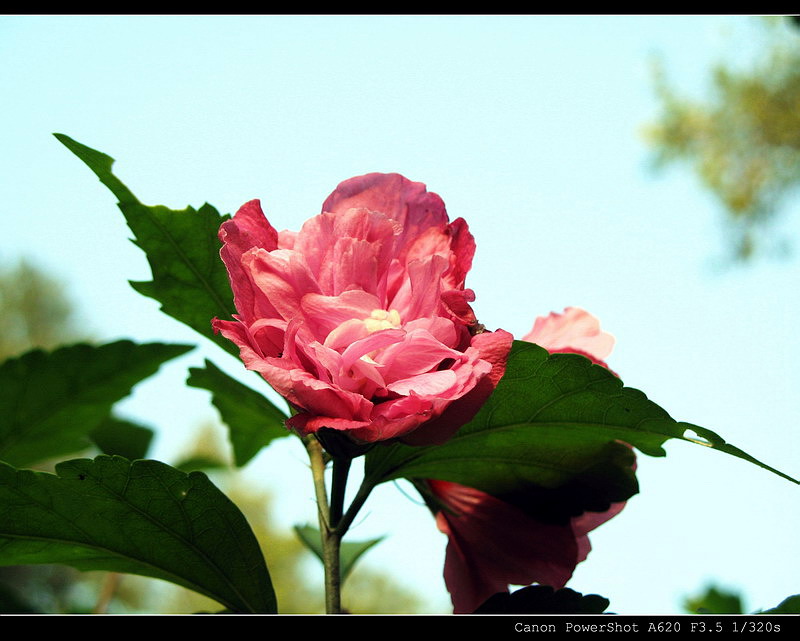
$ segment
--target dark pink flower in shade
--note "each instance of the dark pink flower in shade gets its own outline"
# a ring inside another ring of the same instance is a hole
[[[322,213],[307,221],[299,232],[276,231],[263,214],[259,201],[249,201],[220,229],[221,255],[229,273],[237,313],[234,320],[213,319],[214,328],[237,345],[246,368],[258,371],[298,412],[287,424],[303,435],[329,427],[364,443],[399,438],[421,445],[445,441],[477,412],[503,374],[512,338],[506,331],[481,332],[470,306],[475,294],[464,286],[476,246],[464,219],[449,221],[442,198],[397,174],[369,174],[342,182],[323,204]]]
[[[612,504],[609,510],[601,513],[586,512],[563,525],[549,524],[536,520],[518,508],[481,491],[450,482],[429,480],[427,485],[443,508],[436,514],[437,526],[448,538],[444,572],[445,583],[451,595],[455,613],[471,613],[495,593],[508,591],[508,586],[536,583],[562,588],[572,575],[576,565],[586,558],[591,548],[588,533],[620,512],[625,502]],[[614,337],[600,329],[597,319],[579,308],[567,308],[564,313],[537,318],[532,330],[523,340],[534,342],[552,352],[581,354],[602,365],[613,347]]]

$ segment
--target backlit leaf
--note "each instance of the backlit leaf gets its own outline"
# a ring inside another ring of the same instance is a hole
[[[113,158],[79,143],[62,134],[55,134],[56,138],[84,162],[117,198],[119,207],[134,235],[134,243],[144,251],[151,268],[153,281],[130,283],[141,294],[158,300],[163,312],[184,323],[238,357],[238,347],[212,331],[211,321],[214,317],[229,318],[235,313],[227,272],[219,256],[220,245],[217,236],[220,225],[229,216],[220,214],[210,204],[204,204],[198,211],[191,207],[181,210],[172,210],[163,206],[147,206],[141,203],[112,172]]]
[[[796,483],[794,479],[764,464],[731,445],[710,430],[677,421],[638,390],[627,388],[608,370],[574,354],[548,354],[546,350],[526,342],[516,341],[509,358],[506,373],[496,390],[474,419],[445,444],[428,447],[412,447],[400,444],[376,447],[367,454],[367,475],[373,483],[404,477],[447,480],[478,489],[516,505],[538,518],[560,523],[585,511],[604,512],[612,502],[624,501],[638,491],[630,445],[651,456],[664,456],[663,442],[671,438],[686,440],[720,450],[756,464]]]
[[[236,464],[239,468],[248,462],[265,446],[273,439],[283,437],[291,434],[284,424],[288,417],[265,397],[223,372],[207,359],[204,368],[190,368],[190,376],[187,381],[188,385],[208,390],[212,393],[212,402],[219,411],[221,419],[228,427]]]

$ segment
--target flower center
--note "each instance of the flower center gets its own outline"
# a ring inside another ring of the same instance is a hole
[[[388,311],[380,309],[374,309],[368,318],[364,319],[363,322],[369,334],[379,331],[387,329],[395,329],[401,327],[401,319],[398,311],[394,309]]]

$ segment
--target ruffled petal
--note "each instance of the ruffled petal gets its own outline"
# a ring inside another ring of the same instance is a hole
[[[411,445],[426,445],[441,444],[453,436],[461,427],[472,419],[489,397],[504,374],[506,362],[513,342],[513,336],[503,330],[492,332],[484,332],[473,337],[471,344],[479,356],[478,360],[488,365],[487,369],[475,382],[466,394],[449,404],[446,410],[437,418],[404,437],[403,441]]]
[[[428,192],[424,183],[413,182],[398,174],[371,173],[343,181],[325,201],[322,208],[322,212],[340,213],[353,208],[365,208],[371,211],[380,212],[390,219],[399,223],[402,228],[401,236],[398,240],[403,247],[431,227],[443,227],[449,223],[444,203],[438,195]]]
[[[264,316],[278,316],[274,308],[255,286],[248,270],[242,264],[242,256],[255,247],[269,251],[277,248],[278,234],[265,217],[258,200],[252,200],[241,207],[232,218],[221,225],[218,236],[223,245],[220,255],[228,271],[234,296],[234,302],[241,318],[247,323]]]
[[[596,362],[603,362],[612,351],[615,340],[612,335],[601,330],[599,320],[584,310],[576,307],[567,307],[563,314],[551,313],[546,317],[538,317],[531,331],[521,338],[522,340],[538,344],[552,353],[557,352],[570,352],[585,355]]]
[[[304,256],[292,250],[277,250],[269,252],[260,248],[254,248],[242,256],[242,264],[261,294],[270,302],[281,318],[287,321],[300,316],[300,300],[309,293],[321,293],[313,274],[306,263]]]
[[[370,317],[372,311],[380,308],[380,302],[375,295],[361,290],[351,290],[336,296],[328,296],[316,293],[305,294],[302,299],[299,314],[304,320],[310,332],[320,340],[325,341],[331,333],[343,324],[354,320],[361,321]],[[331,341],[339,341],[335,336]]]

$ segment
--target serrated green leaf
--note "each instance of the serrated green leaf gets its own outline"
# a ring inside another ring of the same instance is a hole
[[[349,575],[358,559],[369,549],[384,539],[382,537],[360,542],[342,542],[340,549],[340,569],[342,581]],[[311,526],[295,526],[294,529],[298,536],[301,542],[323,562],[323,552],[319,530]]]
[[[208,596],[236,613],[274,613],[276,609],[273,588],[256,539],[240,510],[201,473],[186,474],[157,461],[129,461],[120,457],[101,456],[94,460],[80,459],[59,463],[56,475],[19,469],[0,463],[0,565],[63,563],[81,570],[102,570],[138,574],[173,582]]]
[[[218,368],[211,361],[205,360],[205,368],[190,368],[190,376],[187,380],[188,385],[210,391],[212,395],[212,402],[217,408],[224,423],[228,426],[236,465],[241,467],[251,460],[260,450],[274,439],[291,434],[285,426],[288,416],[270,402],[267,398],[231,377]]]
[[[107,416],[90,434],[90,438],[104,455],[118,455],[131,460],[146,458],[148,450],[154,436],[153,430],[133,422],[111,416]]]
[[[664,456],[663,442],[671,438],[687,440],[732,454],[795,481],[730,445],[709,430],[675,420],[638,390],[623,387],[622,382],[607,370],[576,354],[552,354],[533,344],[516,340],[507,363],[506,373],[494,393],[473,420],[444,445],[417,448],[398,444],[375,448],[367,454],[367,476],[375,483],[403,477],[447,480],[480,489],[547,520],[561,522],[584,511],[605,511],[611,503],[628,499],[637,489],[631,455],[626,443],[651,456]],[[706,441],[689,436],[686,430],[692,430]]]
[[[129,394],[134,385],[155,373],[161,364],[190,350],[193,346],[161,343],[135,344],[127,339],[100,346],[81,344],[60,348],[50,352],[34,350],[0,364],[0,459],[18,467],[22,467],[53,457],[77,452],[89,446],[88,435],[108,417],[113,404]]]
[[[142,204],[112,172],[113,158],[79,143],[62,134],[53,135],[84,162],[119,200],[119,206],[134,236],[134,243],[144,251],[151,268],[153,280],[148,282],[131,282],[132,287],[140,293],[159,301],[163,312],[184,323],[238,357],[238,349],[230,341],[212,332],[211,321],[213,317],[228,318],[236,312],[226,270],[219,256],[220,245],[217,236],[220,225],[228,216],[219,214],[215,208],[205,203],[199,210],[189,207],[183,210],[172,210],[163,206],[147,206]]]
[[[130,191],[112,172],[113,158],[103,153],[83,145],[63,134],[53,133],[55,137],[86,164],[97,176],[100,180],[117,198],[120,203],[138,203],[137,199]]]

